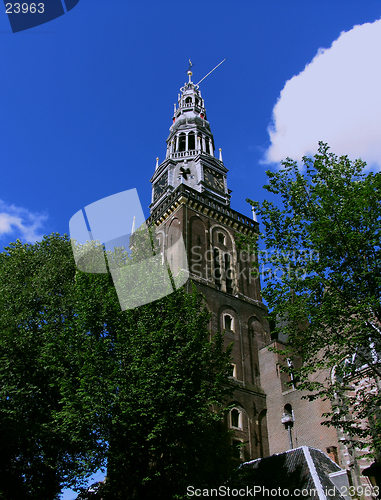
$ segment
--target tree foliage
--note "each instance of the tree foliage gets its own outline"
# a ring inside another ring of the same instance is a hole
[[[75,271],[71,250],[67,242],[55,234],[34,245],[24,245],[19,241],[7,248],[0,256],[0,427],[1,431],[0,448],[0,486],[1,498],[55,498],[63,486],[69,486],[81,480],[81,476],[88,470],[98,468],[99,435],[86,414],[81,396],[80,379],[83,364],[80,339],[73,334],[75,326],[76,297],[73,291]]]
[[[266,190],[277,196],[278,203],[265,200],[262,204],[248,200],[259,213],[264,229],[260,236],[266,250],[260,251],[261,268],[265,282],[263,293],[271,311],[271,318],[278,323],[283,319],[281,329],[288,337],[288,344],[283,353],[290,358],[296,353],[302,357],[303,364],[297,374],[300,389],[308,389],[316,397],[329,398],[332,402],[332,413],[328,415],[330,423],[343,429],[348,436],[356,436],[360,445],[372,442],[374,449],[380,450],[381,310],[381,250],[380,239],[381,217],[381,173],[363,173],[366,165],[362,160],[350,161],[345,155],[339,158],[330,152],[327,144],[319,143],[319,152],[312,158],[304,157],[302,169],[288,157],[278,172],[267,172],[269,180]],[[313,375],[320,370],[326,370],[327,378],[324,383],[319,383]]]
[[[35,245],[11,244],[0,256],[0,433],[0,498],[56,499],[62,487],[80,487],[90,474],[107,463],[107,480],[102,490],[102,498],[166,498],[185,497],[186,484],[212,484],[226,476],[229,467],[226,435],[220,425],[224,399],[229,391],[230,353],[223,350],[221,335],[216,334],[211,341],[207,327],[209,316],[199,295],[180,289],[160,300],[132,310],[122,311],[110,274],[90,274],[76,270],[69,239],[54,233]],[[108,256],[108,260],[139,261],[139,251],[134,256],[120,251]]]

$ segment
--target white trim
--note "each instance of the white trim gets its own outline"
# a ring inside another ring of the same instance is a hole
[[[232,363],[231,364],[232,369],[233,367],[232,374],[230,377],[234,379],[237,379],[237,369],[236,364]]]
[[[235,330],[234,317],[229,313],[223,313],[223,330],[226,330],[225,325],[225,317],[228,316],[231,318],[231,329],[226,331],[232,331],[234,334]]]
[[[316,470],[315,465],[310,454],[310,452],[307,446],[302,446],[303,451],[309,468],[317,490],[318,494],[320,500],[326,500],[326,496],[325,495],[318,475]]]

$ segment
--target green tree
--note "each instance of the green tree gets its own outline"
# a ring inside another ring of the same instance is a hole
[[[160,300],[132,310],[122,311],[110,274],[90,274],[76,270],[69,238],[54,234],[34,245],[12,244],[0,256],[0,430],[0,498],[55,499],[63,487],[80,487],[86,477],[108,461],[108,479],[104,489],[109,498],[168,498],[185,496],[187,484],[211,484],[225,476],[229,467],[229,448],[226,444],[226,435],[220,424],[224,398],[230,390],[228,381],[230,354],[223,350],[221,336],[217,333],[210,342],[207,311],[197,293],[187,294],[181,289]],[[120,250],[108,255],[108,266],[123,261],[129,265],[143,259],[136,244],[137,251],[130,255]]]
[[[74,328],[76,321],[77,299],[74,288],[75,265],[68,240],[54,234],[35,245],[24,245],[19,241],[9,246],[0,255],[0,482],[0,498],[9,499],[17,498],[48,499],[56,498],[62,487],[80,483],[85,474],[100,467],[100,436],[82,399],[80,383],[81,373],[85,360],[81,352],[80,336]]]
[[[267,172],[269,182],[264,189],[277,196],[278,203],[265,200],[262,204],[247,200],[258,210],[264,229],[259,238],[267,250],[260,252],[259,271],[263,273],[265,282],[263,294],[268,304],[273,322],[282,322],[281,330],[288,336],[288,345],[283,354],[290,358],[296,353],[303,359],[303,365],[297,373],[299,389],[311,391],[311,397],[327,398],[332,401],[332,412],[327,416],[329,423],[341,428],[349,436],[355,436],[359,445],[372,444],[374,450],[380,451],[381,363],[381,256],[380,239],[381,217],[381,173],[364,173],[365,164],[362,160],[350,161],[345,155],[339,158],[330,152],[327,144],[319,143],[319,152],[312,158],[304,157],[302,168],[288,158],[277,172]],[[312,382],[311,374],[324,369],[329,375],[324,383]],[[362,386],[356,385],[357,392],[350,391],[360,379],[368,381]]]
[[[208,328],[209,314],[203,303],[203,298],[194,290],[190,294],[181,288],[161,299],[124,312],[105,296],[111,292],[115,295],[113,287],[105,286],[104,276],[78,272],[77,285],[83,298],[81,316],[91,322],[84,328],[94,332],[95,325],[101,325],[110,344],[110,354],[115,362],[113,372],[108,375],[109,391],[109,404],[105,422],[105,435],[109,446],[107,457],[107,478],[101,498],[153,498],[157,499],[186,498],[186,487],[190,485],[209,486],[221,484],[229,475],[231,450],[221,421],[224,409],[223,402],[232,389],[229,382],[230,366],[230,350],[224,351],[222,334],[216,333],[211,340]],[[118,250],[108,255],[108,266],[119,267],[115,262],[127,264],[123,269],[127,273],[130,265],[135,265],[159,250],[153,244],[157,240],[146,231],[134,233],[133,250],[129,256]],[[139,297],[149,296],[152,287],[162,280],[162,273],[149,266],[143,266],[140,272],[144,274],[138,291]],[[101,366],[92,364],[93,373],[85,378],[92,383],[85,391],[89,392],[94,384],[103,383],[104,375],[99,376]],[[161,258],[151,265],[161,267]],[[147,268],[154,279],[146,278]],[[128,301],[126,289],[123,302]],[[104,304],[103,310],[98,307],[100,303]]]

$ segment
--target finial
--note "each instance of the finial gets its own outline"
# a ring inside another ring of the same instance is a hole
[[[158,161],[159,163],[159,157],[156,158],[156,162],[155,171],[158,167],[159,165]]]
[[[136,217],[134,215],[133,220],[131,233],[132,235],[135,231],[135,221]]]
[[[221,161],[223,161],[222,158],[222,148],[219,148],[219,161],[223,162]]]
[[[254,207],[252,205],[252,209],[253,219],[256,223],[257,222],[257,218]]]
[[[191,78],[192,74],[193,74],[191,70],[191,68],[192,68],[194,64],[192,63],[190,59],[189,60],[189,66],[187,72],[187,73],[189,77],[189,82],[187,83],[192,83]]]

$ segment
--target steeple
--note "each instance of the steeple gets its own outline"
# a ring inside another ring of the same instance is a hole
[[[180,90],[177,103],[175,103],[169,135],[166,141],[166,158],[160,165],[156,165],[155,172],[151,180],[152,186],[152,195],[151,212],[182,183],[197,191],[207,194],[212,198],[219,202],[229,206],[230,195],[227,188],[226,177],[227,170],[222,161],[222,155],[217,159],[214,155],[214,140],[207,117],[204,101],[198,85],[192,82],[192,70],[187,70],[188,80]]]
[[[167,157],[180,158],[194,156],[195,152],[202,152],[214,156],[214,150],[213,135],[211,134],[209,122],[207,121],[206,112],[199,88],[192,81],[192,70],[187,72],[189,80],[181,89],[181,95],[179,94],[178,104],[174,106],[173,124],[170,129],[170,134],[167,140]]]

